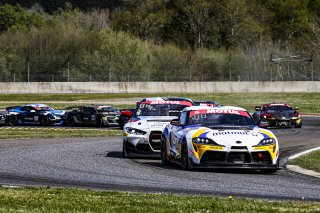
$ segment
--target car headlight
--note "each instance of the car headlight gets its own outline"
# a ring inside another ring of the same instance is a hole
[[[254,146],[263,146],[275,144],[275,142],[276,142],[274,138],[265,138],[267,139],[263,139],[256,145]]]
[[[207,138],[196,137],[192,139],[192,142],[198,144],[205,144],[219,146],[223,146],[225,145],[221,145],[212,140],[213,139]]]
[[[131,134],[140,135],[144,135],[148,132],[145,132],[145,131],[133,128],[127,127],[126,129],[127,133]]]

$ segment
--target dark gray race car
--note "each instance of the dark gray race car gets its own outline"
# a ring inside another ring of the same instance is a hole
[[[66,123],[68,126],[83,125],[87,125],[85,126],[91,125],[99,127],[104,126],[117,126],[119,125],[119,121],[120,111],[117,110],[110,106],[102,105],[90,105],[86,106],[80,106],[70,107],[66,109],[70,110],[67,114],[66,119]]]

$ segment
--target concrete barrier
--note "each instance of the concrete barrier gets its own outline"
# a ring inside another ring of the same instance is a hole
[[[277,82],[29,82],[31,83],[23,82],[0,82],[1,94],[17,94],[40,93],[256,93],[275,92],[273,93],[284,92],[292,93],[295,92],[316,92],[316,93],[320,92],[320,81],[298,81],[282,82]]]

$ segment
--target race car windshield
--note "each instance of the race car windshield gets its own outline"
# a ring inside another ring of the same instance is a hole
[[[136,113],[137,116],[179,116],[181,111],[186,107],[188,107],[186,105],[174,104],[140,104],[140,105]]]
[[[267,111],[289,111],[287,110],[292,111],[293,109],[293,108],[289,106],[277,105],[273,105],[275,106],[270,106],[264,107],[264,110]]]
[[[48,106],[44,106],[36,108],[36,110],[43,111],[53,111],[54,109]]]
[[[188,124],[191,125],[200,125],[207,126],[211,128],[218,128],[233,127],[231,128],[238,127],[242,127],[255,126],[255,124],[251,117],[242,115],[235,114],[217,113],[206,113],[202,114],[195,114],[189,117],[189,121]]]

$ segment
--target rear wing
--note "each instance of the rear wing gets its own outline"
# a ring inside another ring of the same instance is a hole
[[[20,107],[22,106],[9,106],[11,107],[7,107],[6,110],[7,111],[9,111],[16,108]]]

